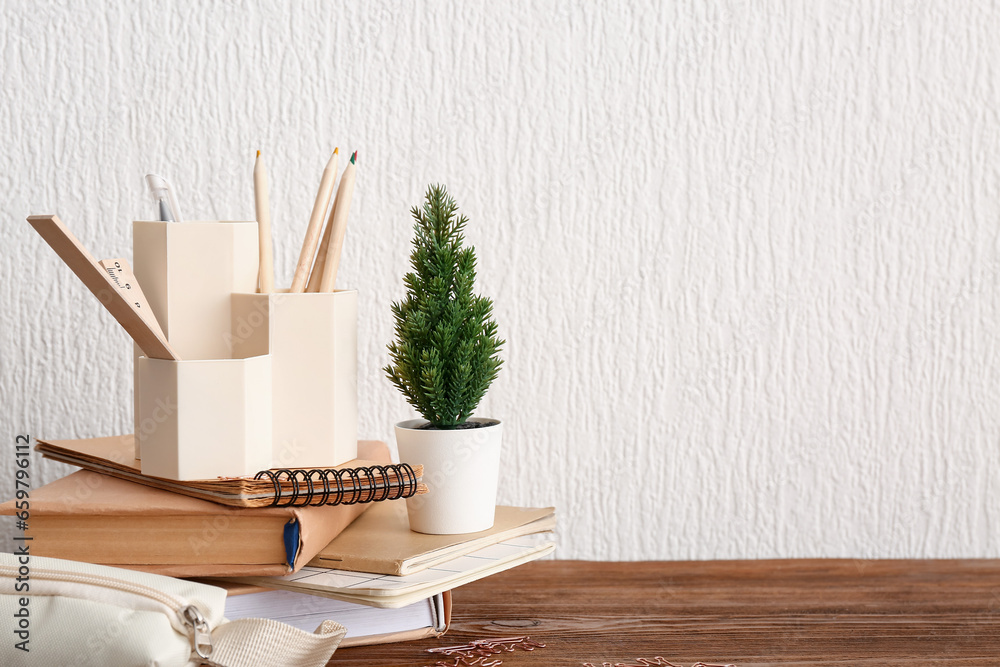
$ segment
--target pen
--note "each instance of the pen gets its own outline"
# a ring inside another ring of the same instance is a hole
[[[163,178],[154,174],[147,174],[145,178],[151,195],[158,208],[159,221],[174,221],[179,222],[183,220],[171,187],[167,181]]]

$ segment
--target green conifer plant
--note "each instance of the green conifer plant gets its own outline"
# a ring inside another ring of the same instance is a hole
[[[497,376],[502,363],[498,354],[505,341],[498,338],[491,299],[474,294],[476,260],[474,247],[463,247],[467,217],[457,215],[458,206],[443,185],[430,185],[423,206],[410,210],[415,221],[413,247],[410,257],[411,271],[404,276],[405,299],[391,304],[395,327],[395,340],[388,345],[390,364],[383,369],[389,379],[429,424],[429,428],[450,429],[463,427]]]

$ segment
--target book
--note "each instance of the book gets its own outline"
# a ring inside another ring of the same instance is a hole
[[[31,554],[110,565],[175,576],[281,575],[296,571],[372,504],[247,508],[235,508],[150,487],[83,469],[31,491],[31,514],[26,535],[31,538]],[[359,443],[359,454],[380,464],[391,461],[386,443],[370,441]],[[14,514],[16,510],[13,500],[0,505],[0,514]]]
[[[307,565],[317,567],[392,575],[406,575],[429,568],[490,545],[524,535],[555,530],[554,508],[528,508],[497,506],[494,525],[491,529],[475,533],[454,535],[433,535],[414,532],[409,529],[405,500],[383,502],[374,506],[343,531],[319,552]]]
[[[224,616],[230,620],[245,618],[267,618],[289,624],[311,634],[324,620],[333,620],[345,626],[347,633],[338,648],[408,641],[440,636],[448,630],[451,617],[451,591],[446,591],[395,609],[379,608],[313,595],[307,592],[270,589],[247,585],[230,583],[225,585],[228,593]],[[218,585],[218,579],[212,583]]]
[[[330,469],[279,469],[258,473],[259,479],[239,478],[224,478],[194,481],[181,481],[142,475],[140,461],[134,458],[134,437],[129,435],[70,440],[38,440],[36,448],[44,457],[145,485],[235,507],[262,507],[269,506],[365,502],[408,497],[427,492],[427,487],[421,483],[422,466],[409,467],[404,464],[381,464],[360,458]],[[359,441],[359,454],[367,447],[371,447],[375,441]],[[307,482],[300,471],[312,471],[312,485]]]
[[[400,576],[363,573],[307,566],[296,572],[283,576],[231,576],[230,581],[251,584],[267,588],[306,592],[316,595],[383,608],[398,608],[439,593],[549,555],[555,550],[555,544],[544,534],[534,534],[519,537],[495,544],[416,573]]]

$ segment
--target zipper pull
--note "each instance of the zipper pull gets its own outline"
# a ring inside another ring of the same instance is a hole
[[[211,633],[207,622],[198,608],[193,605],[188,605],[180,610],[180,614],[184,623],[192,628],[192,646],[194,651],[200,658],[207,659],[212,654],[213,648],[211,641]]]

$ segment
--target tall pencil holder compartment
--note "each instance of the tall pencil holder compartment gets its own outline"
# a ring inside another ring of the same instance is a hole
[[[273,467],[332,467],[357,457],[357,290],[346,290],[327,293],[232,294],[232,349],[234,356],[246,357],[270,353],[272,361]]]
[[[246,358],[190,360],[179,361],[138,357],[136,371],[138,400],[137,417],[142,427],[143,453],[141,468],[142,474],[177,480],[191,480],[250,475],[271,467],[271,433],[272,429],[271,390],[271,356],[262,355]]]
[[[133,225],[133,261],[136,278],[141,285],[152,310],[173,348],[184,361],[231,358],[231,293],[236,292],[251,292],[256,290],[258,275],[258,224],[253,221],[162,222],[154,221],[135,221]],[[143,445],[148,439],[145,433],[152,425],[140,419],[143,384],[138,376],[140,349],[134,347],[134,389],[136,459],[143,459]]]

